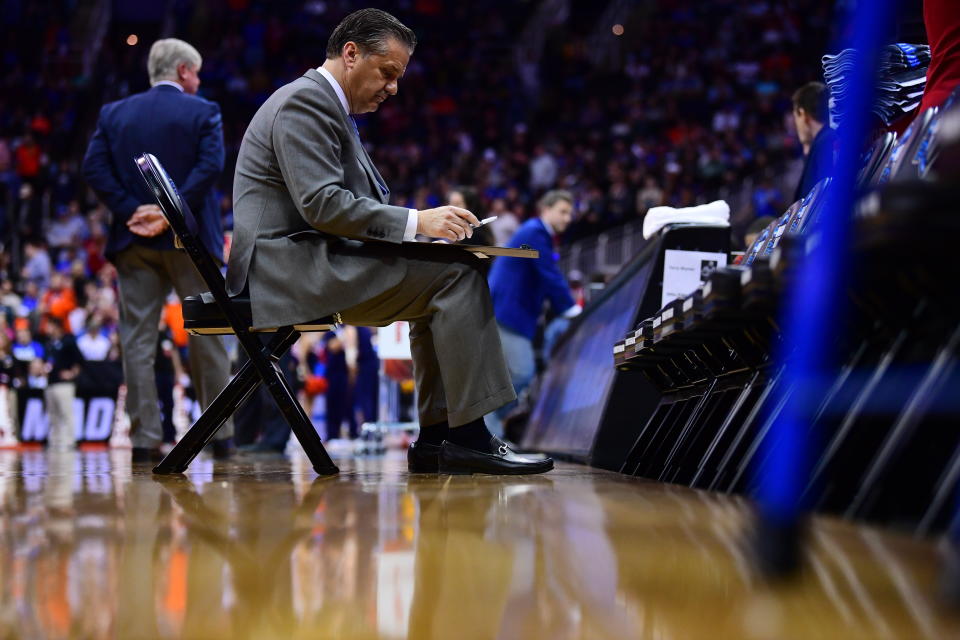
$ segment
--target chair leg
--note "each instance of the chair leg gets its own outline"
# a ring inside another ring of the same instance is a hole
[[[625,473],[631,475],[636,475],[637,467],[640,463],[642,451],[639,447],[646,444],[645,439],[648,431],[654,427],[653,425],[663,422],[673,409],[675,403],[665,403],[662,397],[657,407],[644,424],[632,446],[620,466],[620,473]]]
[[[712,378],[708,384],[703,394],[697,402],[682,428],[675,439],[669,452],[664,462],[658,478],[661,482],[666,481],[676,457],[683,447],[692,432],[694,432],[702,416],[704,409],[709,403],[717,383],[717,378]]]
[[[832,436],[823,453],[812,470],[804,495],[813,495],[822,477],[833,464],[839,453],[862,413],[907,341],[908,335],[907,329],[902,329],[898,334],[875,368],[868,381],[857,398],[847,412],[840,426]],[[816,499],[822,501],[826,495],[822,493]]]
[[[276,332],[267,345],[258,349],[244,345],[249,357],[231,381],[204,412],[183,438],[153,471],[158,474],[182,473],[232,414],[243,404],[262,382],[266,383],[268,390],[303,447],[318,475],[329,475],[337,473],[338,469],[331,461],[309,419],[300,406],[275,363],[298,340],[300,333],[290,328]]]
[[[740,462],[736,472],[727,489],[726,493],[734,493],[742,483],[745,487],[747,481],[745,476],[752,468],[754,457],[759,453],[779,416],[790,397],[794,391],[794,387],[786,387],[759,430],[751,442]]]
[[[237,373],[175,447],[152,471],[157,474],[167,474],[182,473],[227,420],[246,401],[259,385],[261,381],[252,360],[248,359]],[[278,331],[265,346],[261,346],[260,357],[277,357],[291,347],[297,338]]]
[[[960,329],[956,329],[945,345],[940,348],[932,364],[890,430],[881,448],[863,477],[854,498],[845,513],[846,517],[853,518],[864,514],[869,496],[893,462],[912,437],[929,411],[929,406],[943,387],[950,379],[950,375],[957,364],[956,355],[957,349],[960,344]]]
[[[650,443],[647,439],[647,432],[653,429],[653,434],[663,425],[680,403],[676,402],[665,402],[663,397],[654,412],[648,419],[631,448],[619,472],[636,476],[643,461],[643,456]]]
[[[762,372],[755,370],[726,415],[721,425],[712,439],[698,464],[697,470],[690,483],[691,487],[700,488],[699,482],[704,473],[708,472],[708,465],[713,456],[734,420],[740,414],[741,410],[753,391]]]
[[[717,467],[713,471],[713,476],[707,487],[708,491],[720,490],[720,484],[734,473],[732,466],[736,464],[736,455],[753,428],[754,424],[758,421],[778,386],[783,370],[782,365],[765,383],[762,390],[744,420],[740,425],[724,453]]]
[[[269,361],[262,352],[248,354],[257,369],[267,369],[261,376],[271,396],[303,448],[315,471],[320,475],[331,475],[340,472],[326,451],[319,435],[277,366],[276,362],[284,351],[272,351]],[[283,342],[288,344],[287,349],[299,338],[301,334],[288,326],[277,333],[284,336]]]
[[[182,473],[238,407],[243,404],[260,384],[260,379],[252,364],[248,361],[242,365],[239,371],[177,444],[152,471],[156,474],[169,474]]]
[[[916,536],[926,536],[934,529],[937,521],[943,517],[943,513],[948,506],[949,500],[953,496],[960,481],[960,445],[955,450],[949,463],[936,483],[937,488],[933,498],[915,532]]]

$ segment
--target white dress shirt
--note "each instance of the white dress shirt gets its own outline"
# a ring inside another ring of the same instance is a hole
[[[167,85],[177,88],[180,92],[184,91],[183,87],[179,84],[175,82],[166,80],[162,80],[153,84],[152,86]]]
[[[347,100],[345,93],[339,83],[331,73],[321,66],[316,69],[331,85],[335,92],[347,117],[351,117]],[[417,210],[412,208],[408,210],[408,219],[403,237],[403,241],[414,241],[417,232],[418,220]]]

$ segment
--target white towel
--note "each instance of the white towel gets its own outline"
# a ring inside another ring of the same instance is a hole
[[[684,208],[676,208],[665,206],[660,206],[649,209],[643,221],[643,238],[648,239],[658,232],[665,225],[676,223],[696,223],[729,226],[730,207],[724,200],[718,200],[707,204]]]

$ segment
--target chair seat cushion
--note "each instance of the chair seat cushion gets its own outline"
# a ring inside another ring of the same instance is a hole
[[[199,295],[186,296],[182,303],[184,327],[190,333],[233,333],[233,328],[210,292],[206,292]],[[249,295],[241,294],[230,299],[231,306],[245,328],[252,329],[252,314],[251,301]],[[309,331],[327,330],[335,325],[336,321],[334,317],[326,317],[294,326],[300,330]]]

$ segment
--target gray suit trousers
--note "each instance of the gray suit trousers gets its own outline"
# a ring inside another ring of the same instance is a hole
[[[173,250],[158,251],[134,244],[120,252],[114,261],[118,271],[120,320],[119,327],[124,375],[127,391],[127,407],[131,420],[131,439],[134,447],[155,447],[163,439],[155,374],[155,364],[160,316],[166,298],[172,287],[180,298],[206,291],[205,284],[185,252]],[[229,358],[221,336],[190,336],[188,345],[191,379],[202,408],[206,408],[226,385],[229,377]],[[231,419],[217,433],[218,440],[233,436],[233,425]]]
[[[382,251],[401,254],[407,261],[407,276],[396,286],[370,300],[340,312],[346,324],[375,326],[403,320],[411,322],[410,337],[418,399],[420,425],[432,425],[446,420],[451,427],[460,426],[483,416],[516,398],[503,354],[486,279],[478,269],[480,260],[457,249],[437,246],[417,248],[408,246],[386,247]]]

